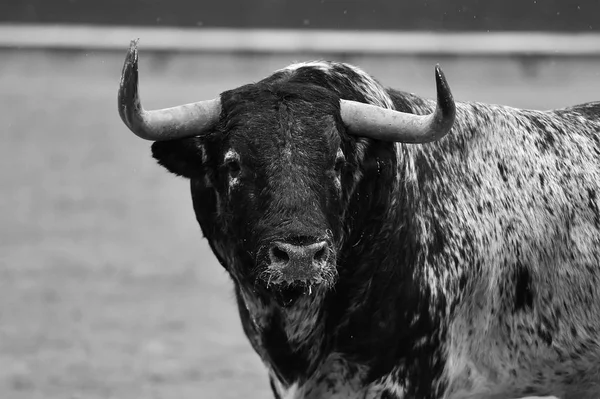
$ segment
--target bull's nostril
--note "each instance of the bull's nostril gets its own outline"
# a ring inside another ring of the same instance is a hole
[[[271,251],[271,252],[273,259],[282,262],[287,262],[289,261],[289,257],[288,253],[281,249],[277,247],[273,247]]]
[[[281,265],[282,264],[303,267],[309,267],[309,265],[322,262],[328,258],[328,247],[326,242],[322,241],[317,243],[301,245],[292,244],[284,242],[274,242],[269,251],[269,255],[271,262]]]

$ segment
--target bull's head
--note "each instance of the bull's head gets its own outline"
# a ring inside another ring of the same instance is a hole
[[[145,111],[141,105],[138,90],[137,42],[132,42],[123,70],[118,100],[120,116],[129,129],[141,138],[156,141],[152,147],[154,157],[171,172],[191,179],[196,215],[215,254],[237,282],[250,280],[266,293],[287,291],[287,297],[311,290],[314,285],[325,289],[335,282],[337,252],[343,242],[344,215],[363,162],[357,148],[372,139],[388,142],[422,143],[436,140],[444,136],[452,126],[455,114],[454,102],[443,74],[436,66],[437,107],[431,115],[418,116],[346,99],[325,87],[290,78],[289,73],[282,71],[263,81],[222,93],[218,98],[161,110]]]

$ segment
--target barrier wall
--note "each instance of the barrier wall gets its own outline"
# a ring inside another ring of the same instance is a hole
[[[598,31],[597,15],[600,15],[600,0],[499,0],[431,0],[413,1],[391,0],[177,0],[4,0],[0,4],[0,22],[97,24],[102,25],[164,26],[250,28],[397,30],[458,31],[524,31],[591,32]]]

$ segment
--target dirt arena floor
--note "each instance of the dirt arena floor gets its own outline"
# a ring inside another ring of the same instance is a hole
[[[195,221],[186,180],[170,175],[150,158],[149,143],[133,136],[118,118],[116,94],[127,42],[119,53],[0,51],[0,332],[0,399],[129,399],[270,398],[265,370],[244,339],[234,304],[231,283],[211,253]],[[600,99],[600,63],[598,59],[558,60],[469,59],[424,57],[353,57],[342,59],[362,66],[385,84],[427,96],[434,96],[433,67],[437,61],[443,66],[457,100],[474,100],[544,109]],[[141,41],[141,92],[146,108],[164,107],[215,96],[221,91],[259,79],[295,60],[314,59],[315,55],[303,54],[288,56],[146,54]]]

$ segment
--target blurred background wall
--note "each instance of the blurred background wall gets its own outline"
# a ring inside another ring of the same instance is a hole
[[[187,0],[5,0],[0,3],[0,22],[103,24],[114,25],[256,28],[400,30],[473,31],[541,31],[586,32],[597,30],[600,0],[508,0],[498,1],[476,0],[428,0],[416,1],[362,0],[234,0],[207,1]]]

